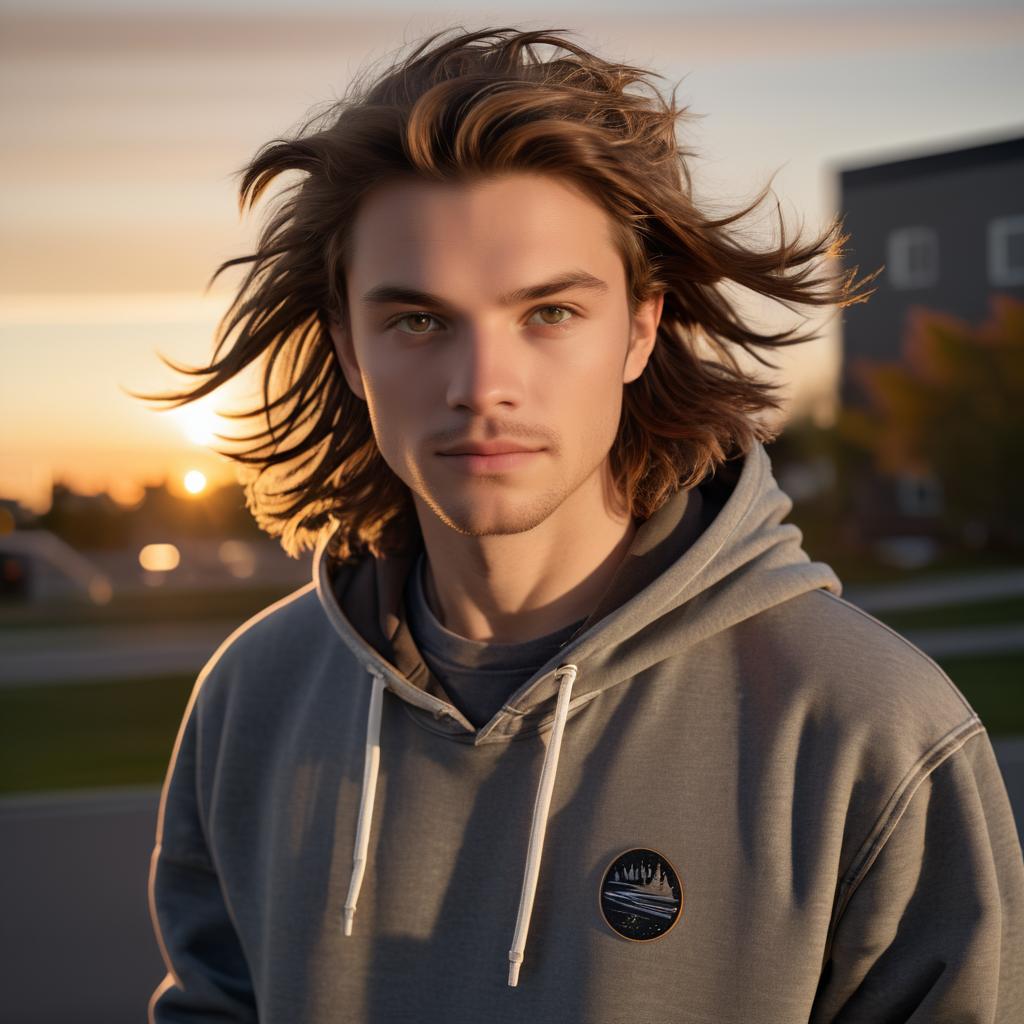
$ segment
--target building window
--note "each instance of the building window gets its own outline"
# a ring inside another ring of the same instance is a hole
[[[988,272],[990,284],[1002,287],[1024,285],[1024,215],[998,217],[988,223]]]
[[[938,282],[939,266],[938,235],[933,229],[926,227],[908,227],[895,230],[889,234],[887,248],[887,273],[891,286],[899,290],[930,287]]]

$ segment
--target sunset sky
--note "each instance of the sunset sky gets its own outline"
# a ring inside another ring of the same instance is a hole
[[[384,0],[373,5],[319,2],[249,3],[43,3],[0,3],[0,126],[5,144],[0,169],[0,494],[43,508],[50,481],[59,477],[82,489],[108,488],[127,501],[139,484],[199,468],[212,480],[232,478],[230,465],[206,449],[216,403],[186,415],[156,414],[121,388],[167,390],[183,383],[159,362],[158,351],[187,364],[204,360],[235,276],[204,296],[205,282],[220,261],[249,251],[260,219],[239,220],[233,175],[264,142],[293,128],[313,106],[340,97],[353,71],[426,33],[450,25],[564,28],[607,56],[653,67],[702,120],[689,122],[687,143],[701,153],[693,168],[698,198],[726,211],[749,201],[771,176],[790,226],[818,230],[837,210],[835,170],[1003,138],[1022,131],[1024,12],[1020,4],[739,2],[526,3],[461,7]],[[788,351],[783,370],[792,383],[793,409],[815,408],[827,416],[839,363],[838,325],[833,317],[822,341]],[[794,323],[786,311],[757,310],[772,323]],[[769,227],[772,204],[766,201],[759,220]]]

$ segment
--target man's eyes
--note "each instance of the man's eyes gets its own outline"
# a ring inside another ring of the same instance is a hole
[[[432,316],[425,313],[413,313],[409,314],[405,314],[395,319],[389,326],[397,326],[404,321],[409,320],[437,320]],[[426,330],[410,330],[403,333],[424,334],[433,332]]]
[[[532,312],[531,318],[540,314],[547,314],[555,311],[561,316],[556,322],[542,319],[539,325],[560,328],[577,316],[574,311],[562,306],[554,305],[540,307]],[[424,312],[418,311],[401,315],[390,322],[387,327],[397,327],[402,323],[407,321],[426,327],[426,322],[442,323],[434,315]],[[417,329],[403,330],[403,333],[416,334],[436,333],[436,330],[426,329]]]
[[[575,313],[565,307],[559,306],[544,306],[535,311],[535,313],[549,312],[553,310],[569,315],[555,323],[545,323],[545,326],[550,326],[559,327],[568,322],[569,319],[575,317]]]

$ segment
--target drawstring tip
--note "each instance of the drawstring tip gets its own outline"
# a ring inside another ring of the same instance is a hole
[[[353,923],[355,908],[345,907],[344,910],[344,936],[352,936]]]
[[[522,960],[522,954],[518,954],[518,959],[512,959],[517,954],[510,954],[508,982],[508,987],[516,987],[518,983],[519,972]]]

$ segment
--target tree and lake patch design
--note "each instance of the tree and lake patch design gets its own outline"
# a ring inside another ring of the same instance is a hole
[[[621,854],[609,865],[602,879],[600,890],[600,907],[604,919],[616,933],[628,939],[643,941],[657,938],[665,934],[677,921],[681,913],[683,902],[682,887],[676,872],[667,859],[657,852],[647,849],[632,849]]]

